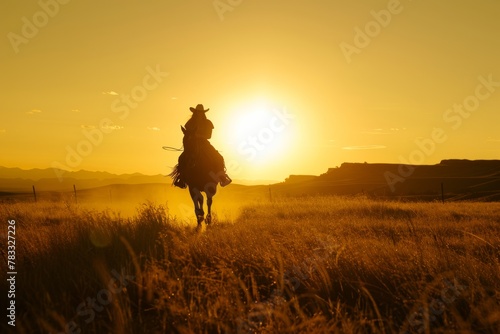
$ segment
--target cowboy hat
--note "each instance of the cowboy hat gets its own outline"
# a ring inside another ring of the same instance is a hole
[[[195,107],[197,108],[190,107],[191,112],[198,111],[205,112],[209,111],[209,108],[205,110],[203,104],[199,104]]]

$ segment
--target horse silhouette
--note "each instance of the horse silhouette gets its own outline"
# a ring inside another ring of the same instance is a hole
[[[190,153],[185,155],[186,160],[183,164],[183,173],[184,179],[195,207],[195,214],[199,225],[204,221],[209,225],[212,221],[212,216],[211,209],[213,198],[217,191],[217,185],[226,174],[223,170],[217,171],[216,167],[218,164],[215,157],[207,146],[208,141],[203,141],[197,140],[192,136],[187,135],[185,127],[181,126],[181,129],[184,135],[183,142],[185,148],[189,148]],[[178,178],[181,173],[179,168],[179,164],[177,164],[170,175],[174,181]],[[206,217],[203,209],[204,199],[202,192],[206,193],[207,201],[207,213]]]

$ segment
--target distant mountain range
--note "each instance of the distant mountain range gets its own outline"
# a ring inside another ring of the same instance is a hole
[[[260,184],[269,189],[269,195],[296,196],[318,194],[333,194],[344,195],[361,194],[382,198],[437,200],[443,195],[448,199],[458,200],[463,199],[500,200],[500,160],[444,160],[435,165],[410,165],[375,163],[344,163],[339,167],[329,169],[323,175],[291,175],[283,182],[270,185],[274,181],[254,181],[234,180],[233,184],[240,184],[250,186],[242,188],[244,192],[254,191],[250,187]],[[73,190],[73,184],[79,190],[89,189],[117,185],[135,185],[158,184],[167,185],[171,183],[171,179],[163,175],[144,175],[139,173],[118,175],[105,172],[93,172],[87,171],[65,172],[62,179],[58,179],[53,169],[25,169],[0,167],[0,194],[31,192],[33,184],[38,191],[53,191],[68,192]]]
[[[85,189],[94,188],[117,184],[126,184],[130,185],[145,184],[169,184],[173,181],[168,177],[164,175],[146,175],[138,173],[118,175],[106,172],[79,170],[81,171],[55,171],[51,168],[43,169],[32,169],[26,170],[18,168],[0,167],[0,192],[30,192],[33,186],[42,191],[71,191],[74,184],[79,189]],[[233,183],[245,185],[252,185],[276,183],[278,181],[262,180],[241,180],[235,179]]]
[[[164,176],[160,175],[150,176],[143,175],[138,173],[117,175],[106,172],[94,172],[82,170],[73,172],[71,171],[65,171],[62,178],[58,178],[56,172],[52,169],[35,169],[25,170],[18,168],[14,168],[0,167],[0,191],[5,192],[13,192],[30,191],[33,185],[37,188],[44,191],[68,191],[72,189],[74,184],[80,189],[99,187],[114,184],[132,184],[155,183],[165,183],[169,180]]]
[[[336,168],[331,168],[325,173],[319,176],[303,175],[292,175],[282,184],[278,185],[276,190],[286,194],[295,195],[316,193],[321,194],[364,194],[378,197],[439,200],[443,193],[446,198],[456,200],[463,199],[500,200],[500,160],[443,160],[437,165],[407,165],[378,163],[374,164],[362,163],[345,163]]]

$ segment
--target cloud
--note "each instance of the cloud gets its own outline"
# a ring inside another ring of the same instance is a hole
[[[364,150],[379,149],[383,149],[387,148],[386,146],[382,145],[363,145],[359,146],[350,146],[342,147],[343,150]]]
[[[101,93],[105,95],[111,95],[116,96],[120,95],[116,92],[114,91],[106,91]]]
[[[105,125],[100,128],[100,129],[105,130],[109,130],[113,131],[114,130],[118,130],[123,129],[123,126],[116,125],[112,125],[112,124],[110,125]],[[81,128],[89,130],[96,129],[97,127],[93,125],[81,125]]]
[[[171,100],[177,100],[177,97],[171,97]]]
[[[43,112],[39,109],[33,109],[30,111],[26,112],[26,113],[31,115],[40,113]]]
[[[73,109],[70,111],[75,112],[80,112],[80,110],[78,109]]]
[[[0,135],[2,135],[6,133],[7,132],[6,129],[0,129]]]
[[[486,141],[489,142],[500,142],[500,139],[496,138],[488,137]]]
[[[156,127],[147,127],[148,130],[155,131],[160,131],[160,128]]]
[[[405,130],[407,129],[405,128],[388,128],[390,129],[374,128],[376,129],[372,129],[365,131],[361,132],[366,134],[381,135],[387,135],[394,134],[400,131]]]
[[[101,129],[106,130],[119,130],[123,129],[123,126],[115,125],[104,125],[106,126],[102,126]]]

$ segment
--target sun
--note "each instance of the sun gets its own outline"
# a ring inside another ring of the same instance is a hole
[[[290,153],[293,143],[293,124],[291,115],[283,108],[278,107],[267,101],[260,101],[244,105],[234,110],[228,118],[226,125],[228,129],[226,141],[231,148],[232,153],[238,160],[251,165],[269,165],[277,162],[285,157]]]

